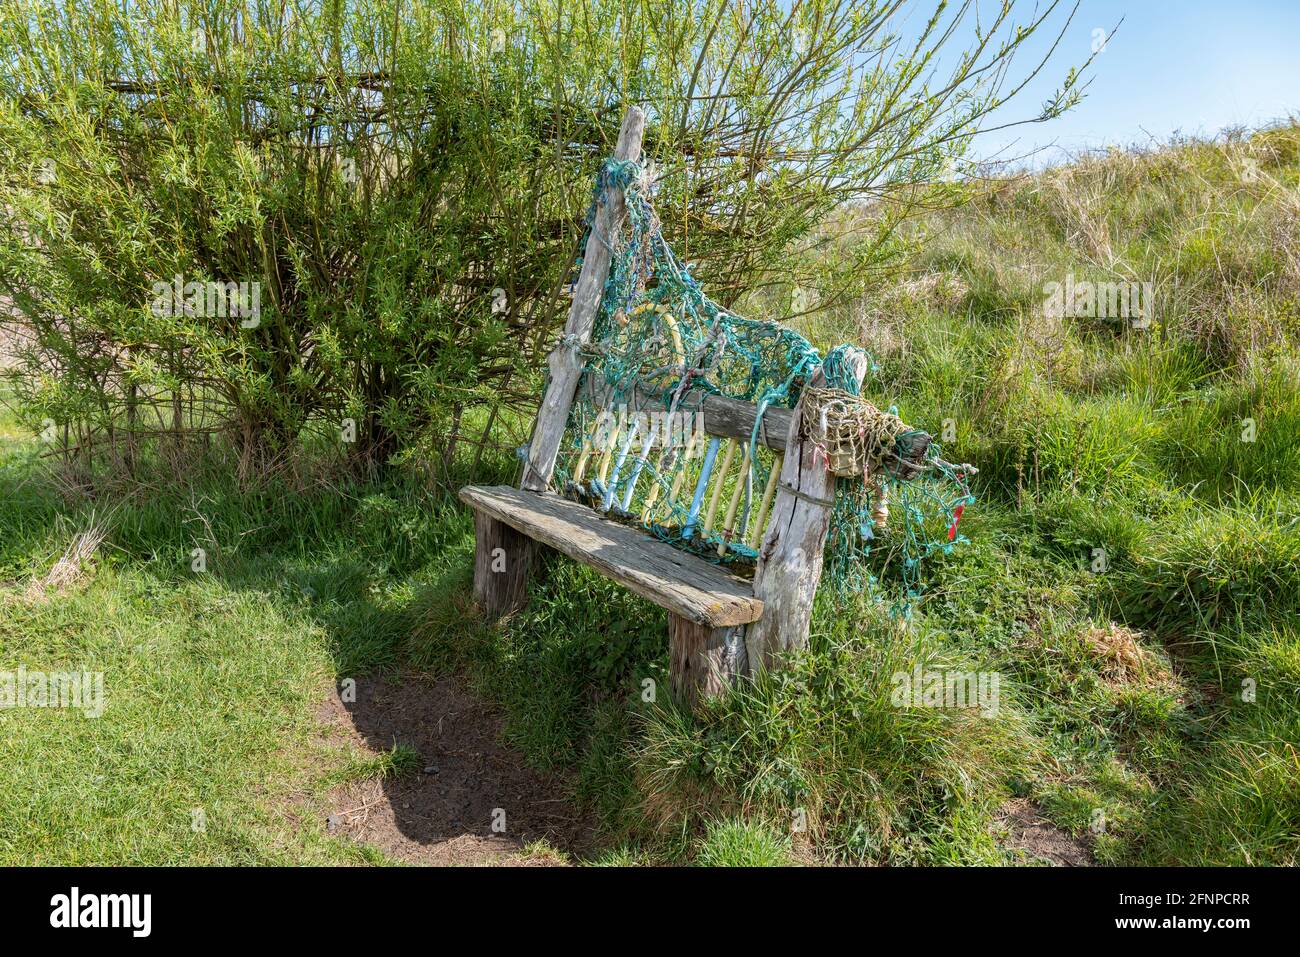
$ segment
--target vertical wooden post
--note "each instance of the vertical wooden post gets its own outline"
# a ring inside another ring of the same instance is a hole
[[[745,648],[740,627],[711,628],[669,612],[670,683],[674,695],[692,709],[700,700],[722,695],[736,678],[746,673]]]
[[[762,619],[748,626],[745,637],[750,673],[773,666],[780,654],[806,647],[813,602],[822,573],[823,549],[831,517],[835,480],[811,442],[799,440],[803,406],[802,398],[793,411],[772,516],[761,546],[754,581],[754,595],[765,603]],[[865,355],[858,353],[851,357],[853,375],[859,387],[868,363]],[[819,369],[810,382],[814,386],[825,381]]]
[[[527,588],[530,570],[538,545],[532,539],[508,525],[476,510],[475,515],[476,547],[474,574],[474,593],[476,601],[489,617],[497,618],[517,610],[526,604],[528,597]]]
[[[549,382],[538,413],[521,480],[521,488],[540,492],[548,488],[576,389],[582,372],[582,360],[578,352],[589,340],[600,305],[612,258],[611,246],[621,231],[625,210],[623,190],[610,187],[597,207],[593,226],[585,247],[583,265],[578,279],[563,336],[548,356]],[[624,118],[614,155],[620,161],[634,160],[640,157],[646,115],[633,105]]]

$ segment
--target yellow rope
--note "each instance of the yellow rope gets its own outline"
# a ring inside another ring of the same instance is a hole
[[[727,475],[737,444],[737,440],[733,438],[728,441],[723,461],[720,468],[715,473],[714,486],[706,516],[702,527],[705,532],[711,532]]]
[[[758,517],[753,529],[749,545],[756,549],[760,544],[771,503],[773,499],[779,476],[783,466],[783,456],[778,453],[775,458],[765,487]]]
[[[744,443],[744,454],[739,468],[737,481],[731,497],[724,522],[724,528],[721,542],[718,547],[718,553],[720,557],[724,556],[734,531],[736,515],[741,497],[746,484],[746,477],[749,472],[751,455],[749,443]]]

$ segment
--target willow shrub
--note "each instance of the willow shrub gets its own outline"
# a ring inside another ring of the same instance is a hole
[[[650,115],[646,151],[658,162],[665,229],[724,303],[786,287],[795,312],[832,302],[891,250],[889,231],[961,157],[980,118],[1000,104],[1010,58],[1056,7],[1016,22],[1007,3],[946,74],[934,70],[967,5],[898,31],[898,2],[665,0],[654,3],[341,0],[312,5],[236,0],[6,0],[0,7],[0,218],[0,284],[13,304],[23,349],[14,377],[26,417],[65,451],[132,462],[149,438],[228,434],[249,472],[273,462],[315,431],[361,462],[386,462],[455,432],[463,412],[484,404],[525,407],[537,388],[541,359],[560,322],[593,180],[628,103],[641,103]],[[802,255],[828,210],[889,192],[894,201],[869,218],[850,254],[827,260]],[[1061,91],[1033,120],[1055,115],[1079,94],[1073,69]]]

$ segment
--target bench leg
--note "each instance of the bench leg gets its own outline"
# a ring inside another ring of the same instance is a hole
[[[528,598],[528,581],[537,545],[532,539],[508,525],[480,512],[475,512],[476,552],[474,575],[474,595],[477,602],[489,617],[497,618],[522,608]]]
[[[673,693],[691,708],[701,700],[722,695],[747,669],[742,627],[711,628],[669,612],[669,627],[670,677]]]

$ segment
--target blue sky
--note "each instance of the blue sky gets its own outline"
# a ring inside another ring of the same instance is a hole
[[[1006,110],[1006,119],[1021,118],[1037,111],[1070,66],[1089,56],[1095,28],[1109,29],[1123,17],[1122,26],[1093,64],[1093,82],[1082,105],[1054,122],[989,133],[976,141],[976,156],[986,158],[1008,147],[1006,156],[1043,148],[1031,162],[1037,166],[1066,160],[1065,151],[1166,140],[1175,132],[1212,135],[1231,125],[1257,126],[1300,112],[1300,0],[1083,0],[1053,62]],[[1050,37],[1033,37],[1037,54],[1044,52]],[[1028,2],[1018,16],[1025,17],[1033,6]],[[1030,65],[1028,55],[1023,55],[1022,70]]]

